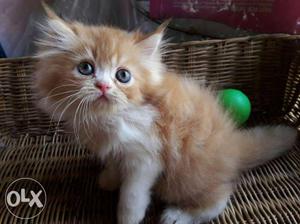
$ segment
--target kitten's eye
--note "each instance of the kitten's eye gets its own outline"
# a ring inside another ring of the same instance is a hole
[[[82,74],[82,75],[86,75],[86,76],[94,74],[94,66],[91,64],[87,62],[81,62],[77,67],[78,72]]]
[[[116,73],[116,78],[119,82],[124,83],[128,83],[131,79],[131,74],[128,70],[124,69],[119,69]]]

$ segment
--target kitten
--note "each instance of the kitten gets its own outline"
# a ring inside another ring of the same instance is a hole
[[[35,86],[43,109],[58,120],[65,120],[74,131],[75,135],[106,163],[106,169],[101,173],[99,182],[103,189],[114,190],[120,186],[120,196],[117,215],[119,224],[137,224],[143,219],[153,190],[163,200],[170,205],[162,214],[161,224],[184,224],[205,222],[219,215],[223,210],[233,190],[233,182],[243,170],[253,167],[274,158],[293,146],[296,138],[296,131],[286,126],[263,126],[245,130],[238,130],[219,104],[214,93],[207,89],[196,85],[169,72],[161,62],[161,49],[164,26],[159,27],[157,31],[149,35],[144,35],[138,32],[129,33],[116,28],[104,26],[89,26],[76,22],[65,22],[57,16],[50,9],[46,8],[48,14],[47,25],[43,28],[44,36],[39,42],[38,62],[35,74]]]

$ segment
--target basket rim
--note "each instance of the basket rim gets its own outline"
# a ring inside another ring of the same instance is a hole
[[[0,63],[3,62],[22,62],[27,60],[31,61],[37,58],[34,56],[23,56],[21,57],[12,57],[4,58],[0,58]]]
[[[173,47],[175,46],[180,47],[184,47],[188,46],[197,45],[218,44],[223,43],[223,44],[236,42],[255,41],[261,39],[261,40],[270,39],[277,39],[296,40],[300,40],[300,35],[285,34],[281,33],[276,33],[278,34],[262,34],[246,36],[222,39],[197,40],[190,41],[174,42],[166,42],[163,47]],[[3,62],[14,62],[38,59],[39,58],[35,55],[28,55],[28,56],[0,58],[0,63]]]
[[[250,41],[255,41],[261,39],[261,40],[270,39],[277,39],[296,40],[300,40],[300,35],[296,35],[279,33],[277,34],[262,34],[247,36],[230,38],[222,39],[218,39],[200,40],[186,41],[174,43],[166,43],[165,46],[167,47],[178,46],[185,47],[183,46],[198,45],[216,44],[223,43],[241,42]]]

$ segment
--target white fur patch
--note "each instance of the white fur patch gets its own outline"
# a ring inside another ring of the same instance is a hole
[[[175,224],[173,223],[180,224],[191,224],[193,220],[193,217],[189,214],[179,209],[175,208],[169,208],[164,211],[162,216],[161,219],[161,223],[164,224]]]
[[[95,134],[92,140],[98,148],[94,148],[102,159],[113,158],[120,162],[119,166],[121,174],[122,182],[120,192],[120,198],[118,208],[118,223],[123,224],[139,224],[144,217],[147,208],[150,201],[151,189],[160,173],[162,172],[162,167],[160,159],[161,144],[160,139],[155,130],[154,122],[158,118],[159,114],[154,107],[150,105],[140,106],[136,106],[132,105],[124,109],[113,114],[103,114],[96,118],[93,124],[93,130],[96,135],[97,131],[106,133],[107,139],[98,140]]]
[[[155,55],[159,50],[161,45],[162,37],[163,39],[163,34],[161,33],[156,33],[150,36],[138,43],[138,46],[142,48],[143,49],[143,53],[151,57],[154,56],[154,57],[157,55]]]
[[[204,210],[195,211],[190,213],[177,208],[169,208],[164,211],[162,216],[161,219],[162,224],[174,224],[172,223],[181,224],[199,224],[204,223],[211,220],[215,218],[222,213],[225,208],[227,204],[228,199],[227,197],[223,199],[222,199],[211,208]]]
[[[100,115],[95,122],[99,131],[106,133],[109,138],[106,142],[99,142],[99,148],[97,151],[103,160],[109,153],[114,155],[121,154],[134,153],[142,158],[147,155],[153,157],[157,157],[161,149],[161,142],[154,129],[154,121],[158,118],[159,114],[152,106],[148,105],[144,106],[131,106],[116,113],[112,115]]]
[[[120,198],[118,206],[118,223],[127,224],[139,224],[142,219],[144,218],[146,210],[150,201],[150,191],[156,179],[160,173],[162,169],[160,163],[156,160],[146,156],[144,156],[142,160],[139,156],[134,153],[130,155],[125,157],[127,162],[124,167],[123,174],[124,181],[122,184],[120,192]]]
[[[109,139],[106,143],[102,142],[99,152],[100,157],[105,159],[107,155],[117,155],[120,160],[121,175],[123,182],[121,186],[119,203],[118,208],[118,223],[127,224],[138,224],[143,219],[150,200],[150,191],[156,179],[161,172],[162,168],[159,157],[159,153],[161,149],[161,144],[153,125],[159,113],[151,106],[147,106],[132,106],[116,114],[101,118],[99,125],[99,129],[103,130],[108,133]]]
[[[55,19],[48,19],[47,21],[47,25],[42,25],[40,24],[41,31],[43,32],[44,36],[44,37],[37,41],[38,45],[43,48],[39,53],[38,51],[37,57],[45,57],[54,55],[62,51],[69,51],[75,47],[78,43],[77,37],[70,27],[69,27],[62,21]]]
[[[163,33],[154,33],[154,34],[150,36],[138,43],[138,46],[141,50],[142,56],[141,61],[144,62],[144,66],[151,72],[151,82],[154,84],[159,84],[162,79],[161,73],[162,74],[163,74],[164,66],[161,62],[161,53],[160,51],[162,47],[163,49],[162,37],[163,39]]]
[[[144,65],[145,65],[147,69],[151,72],[151,80],[152,84],[159,84],[162,80],[163,76],[162,76],[164,68],[164,66],[160,61],[160,56],[158,56],[159,58],[149,60],[145,59],[144,58],[145,62]]]

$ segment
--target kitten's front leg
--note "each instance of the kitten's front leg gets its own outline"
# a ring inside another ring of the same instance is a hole
[[[135,161],[133,167],[129,167],[124,174],[124,179],[122,185],[121,184],[120,197],[118,207],[118,224],[138,224],[144,218],[146,210],[150,201],[150,190],[161,171],[161,167],[159,162],[151,160],[153,161]]]

